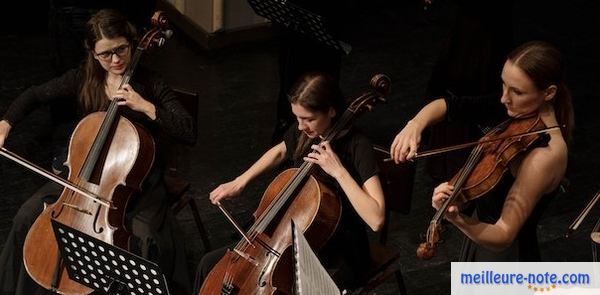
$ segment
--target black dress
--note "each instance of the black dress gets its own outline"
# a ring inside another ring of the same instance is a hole
[[[475,261],[479,262],[496,261],[541,261],[537,237],[537,224],[548,203],[556,193],[554,192],[542,197],[520,230],[513,244],[506,249],[499,252],[489,250],[472,241],[465,236],[462,243],[460,261]],[[448,121],[457,120],[463,120],[476,125],[481,131],[486,131],[509,118],[505,109],[500,102],[500,95],[494,94],[486,96],[461,97],[451,96],[445,99],[447,107],[447,117]],[[507,195],[515,180],[511,172],[506,172],[497,185],[491,191],[469,203],[469,213],[482,222],[493,224],[499,219]],[[534,148],[544,146],[548,143],[541,141],[534,144]]]
[[[120,114],[134,122],[140,124],[150,131],[156,142],[155,162],[142,186],[142,193],[133,197],[128,206],[126,216],[126,226],[133,234],[131,246],[133,252],[156,262],[167,275],[173,294],[188,294],[190,290],[189,275],[187,271],[185,255],[180,230],[170,209],[163,181],[163,174],[165,158],[162,152],[160,138],[170,138],[185,143],[194,143],[196,139],[193,129],[193,120],[177,100],[176,95],[163,81],[147,70],[139,67],[130,84],[136,92],[156,106],[156,120],[152,121],[145,114],[134,111],[126,107],[121,107]],[[0,257],[0,290],[6,294],[41,294],[48,293],[31,280],[25,270],[22,261],[22,251],[25,238],[30,227],[42,210],[43,202],[51,203],[56,201],[63,188],[52,183],[47,183],[24,203],[14,218],[12,227]],[[61,100],[75,107],[80,118],[85,115],[81,109],[78,100],[84,77],[82,68],[77,68],[69,71],[59,77],[38,86],[31,87],[20,95],[11,105],[3,118],[14,125],[37,107]],[[66,159],[65,154],[58,154],[55,158]],[[65,141],[64,147],[55,150],[67,152]]]

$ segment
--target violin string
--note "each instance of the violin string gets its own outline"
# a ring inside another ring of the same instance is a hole
[[[433,220],[437,223],[448,208],[449,204],[455,200],[461,190],[464,183],[469,175],[472,171],[475,165],[479,160],[481,153],[482,149],[482,145],[477,145],[475,149],[471,153],[467,160],[466,164],[460,171],[457,180],[454,184],[454,189],[451,195],[443,204],[434,216]]]

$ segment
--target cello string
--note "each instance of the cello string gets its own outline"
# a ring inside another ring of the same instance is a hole
[[[269,205],[257,223],[256,232],[263,232],[266,228],[297,189],[301,182],[303,182],[313,166],[313,163],[304,161],[296,173],[280,193],[276,197],[274,202]],[[339,120],[334,125],[331,131],[327,134],[326,140],[332,138],[340,132],[350,120],[353,113],[347,111],[343,113]]]

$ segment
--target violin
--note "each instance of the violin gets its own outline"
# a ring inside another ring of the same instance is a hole
[[[560,127],[547,128],[538,115],[524,118],[515,118],[507,120],[494,128],[479,140],[471,152],[465,164],[449,182],[454,188],[453,192],[444,202],[430,221],[426,236],[426,242],[420,244],[417,250],[417,257],[425,260],[430,259],[436,254],[439,237],[440,221],[450,205],[460,205],[484,195],[491,190],[498,184],[505,172],[509,170],[512,161],[520,155],[526,153],[537,143],[547,137],[544,133],[551,129],[555,129]]]
[[[68,181],[56,181],[67,185],[56,202],[45,207],[30,229],[25,240],[23,251],[23,257],[26,270],[34,281],[44,288],[60,294],[90,294],[93,290],[70,279],[64,267],[51,224],[51,220],[55,220],[93,237],[125,249],[129,248],[130,233],[125,229],[125,214],[127,205],[131,196],[138,192],[154,161],[154,141],[150,133],[142,127],[119,115],[118,99],[112,99],[106,112],[96,112],[88,115],[79,122],[71,137],[66,164],[69,169]],[[158,11],[152,17],[153,29],[147,32],[140,41],[120,84],[119,89],[129,82],[143,52],[149,48],[161,46],[169,36],[165,30],[168,23],[165,13]]]
[[[268,294],[279,293],[292,294],[293,284],[292,244],[291,221],[303,232],[313,249],[320,249],[332,235],[341,217],[341,202],[331,189],[324,185],[311,175],[314,163],[304,161],[300,167],[286,170],[278,175],[268,186],[255,213],[256,221],[246,233],[241,232],[243,239],[216,264],[206,278],[198,295],[231,294]],[[384,101],[390,90],[390,79],[383,75],[375,75],[371,80],[371,89],[357,98],[339,118],[329,132],[323,137],[321,141],[332,141],[348,130],[350,125],[357,115],[367,110],[371,110],[376,102]]]

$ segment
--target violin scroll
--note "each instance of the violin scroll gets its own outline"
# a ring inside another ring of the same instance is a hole
[[[427,231],[426,242],[421,243],[417,249],[416,254],[418,258],[424,260],[428,260],[435,256],[437,252],[437,245],[439,241],[439,232],[440,226],[436,223],[431,223]]]

